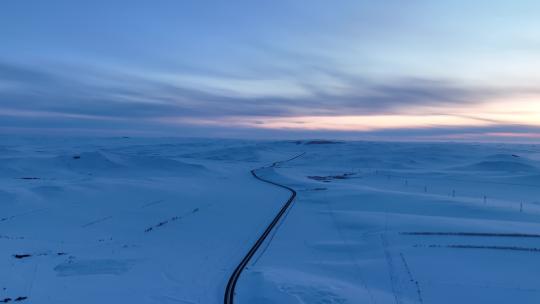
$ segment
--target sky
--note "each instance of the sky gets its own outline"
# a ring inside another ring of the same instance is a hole
[[[500,1],[359,0],[347,1],[308,0],[208,1],[143,1],[5,0],[0,2],[0,132],[11,134],[33,133],[210,137],[279,138],[336,138],[398,140],[448,140],[540,142],[540,3],[532,0]]]

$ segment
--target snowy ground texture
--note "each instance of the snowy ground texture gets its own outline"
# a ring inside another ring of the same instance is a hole
[[[31,303],[222,303],[226,283],[233,270],[290,195],[288,191],[254,179],[250,173],[252,169],[305,152],[303,156],[258,173],[265,178],[296,189],[298,196],[292,207],[240,277],[236,291],[236,303],[540,303],[540,146],[486,144],[331,142],[324,141],[266,142],[215,140],[108,138],[104,139],[14,138],[3,137],[0,149],[0,302]]]

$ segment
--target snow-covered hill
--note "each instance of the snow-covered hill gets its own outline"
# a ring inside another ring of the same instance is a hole
[[[304,141],[257,142],[230,140],[108,138],[63,139],[3,137],[0,151],[0,300],[36,303],[222,303],[226,283],[234,269],[289,196],[288,191],[254,179],[249,170],[305,152],[304,156],[258,172],[265,178],[294,188],[298,193],[296,201],[241,275],[236,291],[236,303],[539,303],[540,294],[540,146],[526,145]]]

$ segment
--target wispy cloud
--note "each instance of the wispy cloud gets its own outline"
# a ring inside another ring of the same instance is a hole
[[[229,128],[233,130],[258,129],[308,131],[370,132],[373,136],[380,130],[390,130],[397,135],[399,129],[412,130],[429,129],[432,134],[437,134],[436,128],[460,127],[505,126],[522,122],[470,111],[496,99],[512,98],[517,94],[536,94],[536,88],[495,88],[463,85],[452,81],[436,79],[408,78],[388,79],[373,81],[326,67],[314,69],[317,75],[309,78],[311,82],[292,74],[274,73],[276,79],[230,78],[225,75],[209,77],[192,77],[188,74],[154,71],[140,72],[58,67],[53,66],[37,67],[0,63],[0,75],[5,86],[0,86],[0,116],[7,117],[1,127],[23,127],[29,118],[42,121],[44,126],[102,128],[104,124],[119,125],[129,130],[130,126],[145,127],[157,132],[161,128],[166,134],[167,128],[191,126],[204,129]],[[492,134],[501,133],[496,130],[489,130]],[[285,82],[289,86],[282,86],[279,82]],[[247,91],[245,85],[253,86]],[[52,123],[56,119],[65,121]],[[274,84],[269,89],[268,83]]]
[[[393,111],[403,112],[418,106],[434,106],[474,104],[496,96],[512,93],[507,90],[464,86],[449,81],[422,79],[390,79],[385,83],[372,82],[358,77],[348,76],[334,72],[326,75],[339,90],[333,90],[333,86],[326,83],[306,83],[305,80],[283,75],[281,79],[288,77],[287,81],[278,79],[266,80],[215,78],[210,79],[197,77],[193,79],[181,74],[176,77],[153,77],[87,70],[84,75],[78,75],[79,71],[68,73],[69,77],[51,70],[4,64],[0,64],[0,73],[3,82],[13,84],[12,89],[5,88],[0,91],[1,104],[4,108],[65,111],[81,114],[94,114],[99,113],[106,116],[147,116],[188,115],[215,116],[244,115],[266,116],[281,115],[287,116],[306,115],[378,114]],[[243,87],[251,85],[250,94],[246,94],[247,89]],[[270,90],[264,83],[275,84]],[[288,86],[280,86],[280,82],[288,83]],[[290,87],[298,88],[292,93]],[[159,75],[157,72],[148,75]]]

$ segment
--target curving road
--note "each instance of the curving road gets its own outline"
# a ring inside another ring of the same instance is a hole
[[[228,281],[225,292],[224,301],[225,304],[233,304],[234,302],[235,287],[242,272],[260,247],[292,204],[297,194],[295,190],[289,187],[263,178],[257,175],[256,171],[260,169],[269,168],[273,168],[284,162],[291,161],[304,155],[305,151],[289,159],[272,163],[270,166],[263,167],[251,170],[253,177],[261,181],[289,190],[292,193],[278,213],[262,234],[257,240],[234,270]]]

